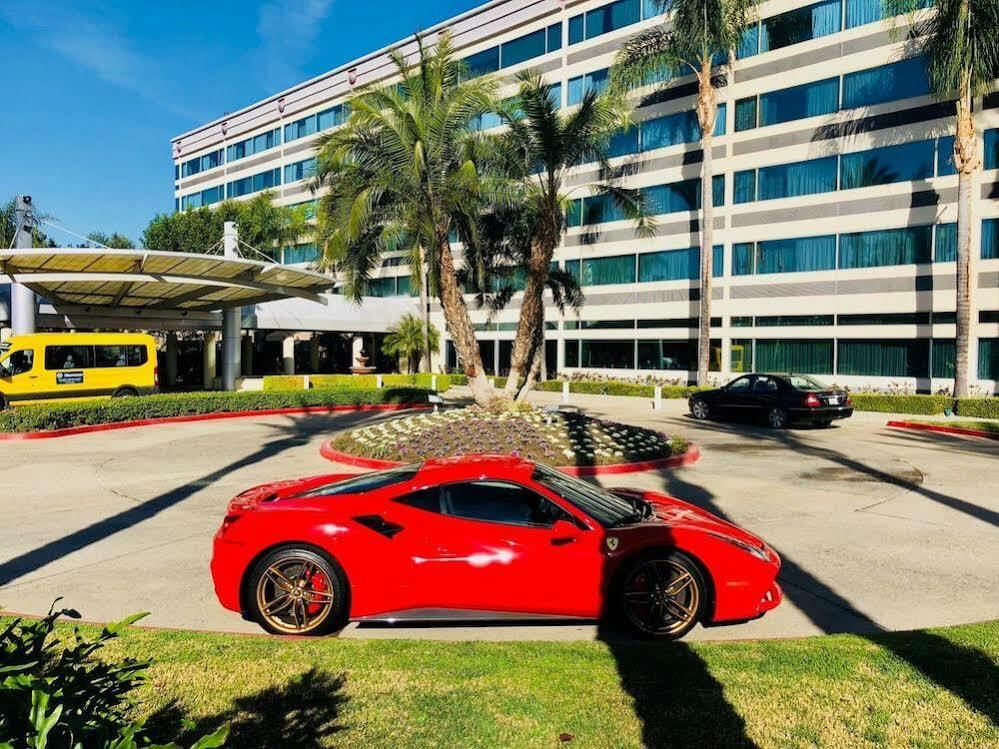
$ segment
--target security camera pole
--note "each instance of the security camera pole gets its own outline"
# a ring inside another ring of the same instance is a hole
[[[36,298],[33,291],[11,278],[11,322],[14,336],[31,334],[36,331]],[[15,215],[15,224],[16,228],[15,243],[15,249],[32,249],[32,230],[34,223],[32,212],[32,201],[31,196],[17,196]]]

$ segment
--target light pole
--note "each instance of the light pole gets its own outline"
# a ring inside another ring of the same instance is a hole
[[[228,307],[223,309],[222,336],[222,378],[223,390],[232,391],[236,389],[236,381],[241,373],[241,307]],[[232,259],[238,258],[238,231],[236,223],[230,221],[224,223],[223,245],[224,257]]]

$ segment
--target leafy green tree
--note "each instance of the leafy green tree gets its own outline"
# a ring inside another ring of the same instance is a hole
[[[626,107],[620,97],[598,96],[593,90],[587,93],[578,107],[567,113],[561,111],[560,102],[538,73],[527,71],[518,75],[519,86],[517,95],[499,111],[507,129],[487,145],[496,156],[486,164],[495,170],[497,182],[496,198],[513,206],[527,218],[530,228],[530,239],[522,264],[524,272],[524,292],[505,392],[508,397],[525,398],[534,380],[525,388],[523,379],[543,357],[544,304],[543,294],[548,284],[553,255],[567,228],[567,212],[571,202],[566,183],[569,170],[584,162],[597,162],[603,174],[613,174],[607,159],[613,135],[629,125]],[[653,234],[652,222],[644,215],[638,191],[622,189],[608,180],[580,187],[604,196],[613,201],[625,215],[637,221],[639,234],[646,236]]]
[[[899,19],[904,18],[914,50],[926,56],[930,84],[940,99],[955,101],[954,165],[958,173],[958,207],[956,273],[956,324],[954,396],[968,396],[970,373],[970,335],[973,286],[971,267],[971,241],[975,179],[982,166],[972,108],[974,99],[986,93],[999,73],[999,3],[995,0],[934,0],[934,10],[923,10],[926,0],[883,0],[884,16],[893,19],[895,34],[900,31]]]
[[[343,275],[346,295],[359,300],[385,252],[405,249],[418,258],[422,251],[429,286],[440,300],[449,332],[469,374],[469,383],[476,401],[484,404],[494,397],[492,383],[485,377],[474,330],[460,285],[450,238],[458,220],[478,212],[483,188],[478,169],[477,141],[467,128],[472,119],[495,108],[494,95],[497,84],[490,76],[470,77],[463,62],[455,57],[449,36],[445,33],[430,51],[420,41],[417,61],[411,65],[396,51],[390,55],[400,82],[388,87],[365,89],[349,101],[350,116],[346,125],[320,139],[315,187],[328,190],[319,201],[317,216],[325,247],[324,263]]]
[[[732,52],[738,45],[744,30],[754,17],[756,0],[656,0],[661,9],[671,11],[660,24],[640,33],[625,43],[616,56],[611,75],[611,89],[620,94],[654,80],[668,79],[676,74],[692,73],[697,77],[698,93],[695,109],[701,134],[700,293],[697,384],[707,384],[710,359],[710,332],[713,253],[713,169],[712,156],[713,136],[718,108],[715,67],[728,65]]]
[[[93,243],[112,249],[134,249],[134,243],[128,237],[116,232],[109,235],[99,231],[95,231],[86,236]]]
[[[391,357],[406,359],[406,374],[412,373],[415,369],[414,362],[424,350],[423,334],[424,330],[422,318],[410,313],[403,316],[388,332],[384,339],[382,346],[383,352]],[[436,327],[430,324],[427,330],[430,351],[438,349],[440,340],[439,333]]]

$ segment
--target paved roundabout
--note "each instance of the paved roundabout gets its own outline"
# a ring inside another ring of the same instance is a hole
[[[752,425],[693,422],[682,401],[667,401],[662,412],[653,412],[645,399],[574,395],[574,403],[594,415],[681,434],[701,446],[702,460],[685,468],[594,478],[607,486],[628,485],[667,491],[726,517],[765,537],[782,554],[785,603],[762,619],[742,625],[695,630],[689,637],[700,639],[801,636],[826,632],[906,629],[992,619],[999,615],[999,558],[986,550],[999,548],[999,445],[992,441],[886,429],[886,415],[862,414],[830,429],[795,429],[776,432]],[[330,472],[336,468],[318,454],[321,444],[338,430],[391,418],[396,414],[355,413],[260,417],[148,427],[40,441],[3,444],[5,483],[0,505],[0,609],[43,614],[57,595],[90,620],[105,621],[136,611],[150,611],[149,625],[223,631],[258,632],[257,627],[222,609],[215,600],[207,567],[212,537],[228,499],[248,486],[270,480]],[[505,626],[479,627],[349,627],[342,636],[465,639],[590,639],[597,629],[587,625]],[[556,402],[555,395],[536,394],[538,403]]]

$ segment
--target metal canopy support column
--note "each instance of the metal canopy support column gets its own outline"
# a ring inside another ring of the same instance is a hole
[[[236,383],[241,374],[241,321],[242,311],[240,307],[223,309],[222,340],[222,386],[225,391],[232,391],[236,389]],[[235,222],[225,222],[223,240],[224,258],[237,258],[238,234]]]
[[[23,284],[15,283],[12,278],[11,289],[11,321],[14,335],[22,335],[34,333],[36,329],[36,313],[37,309],[35,293]],[[32,245],[32,225],[31,196],[18,196],[15,213],[15,223],[16,227],[15,244],[15,249],[30,249]]]

